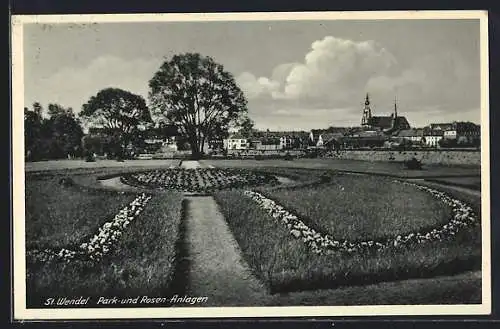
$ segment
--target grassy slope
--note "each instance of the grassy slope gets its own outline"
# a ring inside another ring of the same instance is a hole
[[[277,222],[256,206],[254,202],[237,191],[218,192],[215,196],[233,233],[241,248],[247,262],[257,276],[275,292],[288,291],[311,290],[321,288],[332,288],[345,285],[355,285],[402,279],[428,277],[436,275],[453,274],[466,270],[480,268],[480,257],[481,251],[480,230],[476,229],[456,236],[455,240],[381,252],[376,254],[348,255],[338,254],[318,256],[309,252],[301,241],[293,238],[285,226]]]
[[[27,248],[35,247],[39,248],[47,246],[57,248],[64,247],[78,243],[91,234],[104,222],[110,219],[122,208],[134,199],[134,195],[91,193],[86,193],[72,187],[64,187],[58,182],[61,177],[53,176],[40,179],[27,179],[25,196],[26,202],[26,238]]]
[[[451,210],[440,203],[429,194],[411,187],[396,183],[392,183],[390,179],[380,177],[341,175],[333,177],[330,184],[314,187],[295,189],[280,189],[264,193],[288,209],[295,209],[300,217],[311,227],[337,238],[353,240],[378,238],[417,231],[423,227],[427,227],[446,222],[451,214]]]
[[[117,244],[117,248],[104,260],[93,268],[79,262],[46,264],[38,268],[28,268],[27,290],[28,294],[28,303],[35,305],[39,303],[49,296],[123,296],[132,297],[137,295],[161,296],[170,294],[170,283],[173,277],[176,263],[176,246],[179,236],[179,228],[181,220],[181,194],[157,194],[150,200],[145,209],[130,226]]]

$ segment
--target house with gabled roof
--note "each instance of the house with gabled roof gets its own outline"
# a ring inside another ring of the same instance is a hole
[[[245,150],[249,149],[250,145],[250,139],[246,137],[239,133],[233,133],[226,139],[224,139],[223,144],[225,149],[228,150]]]
[[[423,129],[419,128],[413,128],[411,129],[407,129],[398,131],[394,136],[405,140],[408,140],[415,143],[419,143],[423,142]]]

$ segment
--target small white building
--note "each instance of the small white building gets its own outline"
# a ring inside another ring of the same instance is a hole
[[[444,131],[444,133],[443,137],[447,139],[456,139],[457,137],[457,131],[453,129],[454,130],[448,130]]]
[[[424,133],[423,140],[424,141],[426,146],[432,147],[436,147],[439,146],[439,141],[444,138],[443,137],[442,130],[441,132],[437,131],[430,131]]]
[[[432,147],[436,147],[439,145],[439,141],[443,138],[443,136],[439,136],[427,135],[429,136],[424,136],[425,144],[428,146]]]
[[[228,150],[246,150],[250,148],[250,140],[247,138],[237,134],[233,135],[232,134],[229,138],[224,140],[224,148]]]

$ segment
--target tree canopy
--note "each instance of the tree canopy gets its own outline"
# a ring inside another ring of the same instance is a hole
[[[197,157],[204,153],[204,147],[205,143],[226,133],[230,125],[236,122],[247,110],[247,102],[241,90],[237,85],[233,76],[211,58],[195,53],[187,53],[173,56],[170,60],[165,61],[149,82],[150,91],[149,93],[150,103],[155,114],[161,114],[171,123],[178,125],[181,134],[186,137],[190,145],[193,156]]]
[[[246,116],[242,118],[238,125],[240,126],[239,133],[243,136],[247,138],[251,138],[254,134],[254,122],[250,117]]]
[[[121,159],[125,147],[134,139],[134,135],[137,134],[140,125],[146,125],[152,121],[150,112],[143,97],[121,89],[115,88],[107,88],[100,91],[94,96],[91,97],[88,102],[83,105],[80,117],[90,126],[103,128],[112,139],[114,147],[112,153]]]
[[[111,131],[117,131],[121,133],[125,136],[133,132],[139,125],[151,122],[151,118],[149,110],[143,97],[121,89],[115,88],[107,88],[100,91],[94,96],[91,97],[88,102],[83,105],[80,116],[88,124],[97,127],[102,127]]]
[[[81,152],[81,140],[83,133],[79,120],[75,116],[71,108],[66,108],[57,104],[49,104],[48,108],[49,118],[43,118],[41,114],[43,110],[42,106],[38,103],[34,103],[32,111],[25,107],[24,112],[25,138],[25,149],[28,160],[33,160],[68,157],[68,155],[73,156],[78,156]]]

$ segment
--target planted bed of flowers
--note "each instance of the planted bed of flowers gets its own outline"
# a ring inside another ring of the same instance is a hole
[[[129,204],[118,212],[111,220],[106,222],[99,228],[98,232],[91,237],[88,241],[81,244],[76,249],[70,249],[62,248],[58,250],[47,248],[41,250],[35,249],[28,250],[26,254],[28,261],[32,263],[37,263],[51,261],[64,261],[68,262],[75,260],[97,262],[113,248],[113,244],[115,244],[122,235],[124,231],[130,224],[143,210],[148,201],[151,199],[151,196],[143,193],[138,196]]]
[[[279,184],[278,179],[273,175],[266,173],[241,169],[201,168],[192,169],[172,168],[173,169],[155,170],[146,172],[124,175],[120,178],[123,183],[135,186],[157,189],[174,190],[186,192],[203,193],[209,193],[217,190],[233,188],[253,187],[261,185],[272,185]]]
[[[416,232],[378,240],[356,241],[342,240],[317,231],[307,225],[296,215],[289,211],[273,200],[258,192],[248,190],[243,193],[253,200],[272,217],[287,226],[290,232],[295,238],[300,239],[309,247],[311,251],[317,254],[336,252],[343,252],[350,253],[359,252],[376,251],[388,248],[395,248],[413,244],[421,244],[433,241],[440,241],[451,238],[461,230],[468,228],[479,223],[479,219],[470,206],[464,202],[453,198],[443,192],[424,186],[404,181],[395,180],[394,183],[405,184],[429,193],[440,201],[452,208],[452,215],[450,220],[444,225],[424,231]]]

